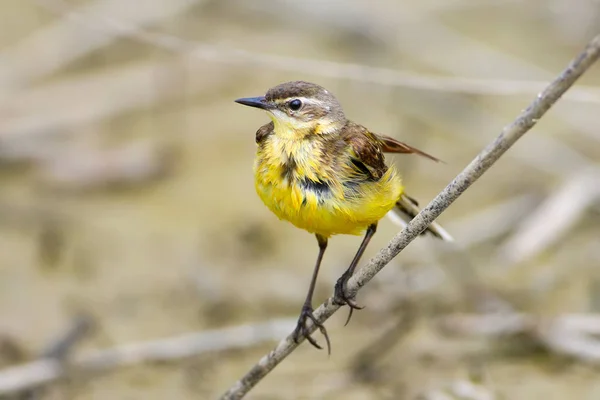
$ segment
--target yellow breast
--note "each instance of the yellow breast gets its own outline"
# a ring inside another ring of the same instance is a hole
[[[273,135],[259,146],[254,166],[256,191],[266,206],[281,219],[286,220],[300,228],[327,237],[336,234],[361,234],[368,226],[382,218],[387,212],[393,208],[403,191],[401,181],[393,166],[378,181],[355,183],[341,164],[346,160],[328,159],[324,156],[320,141],[303,141],[285,140]]]

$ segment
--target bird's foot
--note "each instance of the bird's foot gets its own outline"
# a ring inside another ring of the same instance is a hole
[[[325,339],[327,344],[328,354],[331,354],[331,348],[329,336],[323,324],[318,321],[314,315],[312,306],[309,304],[304,304],[301,311],[296,328],[293,333],[293,339],[297,344],[303,336],[313,346],[318,349],[323,349],[310,335],[310,332],[307,325],[307,320],[310,320],[314,326],[318,328]]]
[[[348,305],[350,309],[346,322],[344,326],[348,324],[352,316],[354,310],[359,310],[364,308],[363,306],[359,306],[356,302],[354,296],[347,296],[347,284],[351,276],[347,270],[337,281],[335,286],[334,297],[334,304],[339,305]]]

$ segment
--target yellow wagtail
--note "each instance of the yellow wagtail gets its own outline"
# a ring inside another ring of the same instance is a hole
[[[374,134],[366,128],[347,119],[339,102],[331,93],[319,85],[302,81],[282,83],[268,90],[265,96],[236,99],[237,103],[265,110],[272,121],[256,131],[257,152],[254,167],[256,191],[267,207],[281,219],[287,220],[296,226],[316,235],[319,251],[308,293],[293,335],[296,343],[302,335],[315,347],[321,348],[308,333],[306,326],[308,318],[321,330],[330,351],[330,340],[324,327],[313,316],[312,299],[320,265],[330,236],[337,234],[359,235],[366,230],[364,238],[352,262],[335,285],[335,303],[351,307],[348,322],[353,310],[362,308],[346,294],[346,286],[377,227],[377,222],[395,207],[411,219],[419,212],[416,202],[406,195],[400,177],[394,167],[387,167],[382,153],[414,153],[439,162],[435,157],[390,137]],[[452,238],[435,222],[428,229],[434,236],[448,240]]]

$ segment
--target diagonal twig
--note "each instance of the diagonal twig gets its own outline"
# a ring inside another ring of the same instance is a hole
[[[438,195],[398,234],[385,247],[351,278],[348,284],[349,295],[352,296],[367,283],[397,255],[485,172],[522,136],[534,126],[537,122],[570,87],[600,56],[600,35],[597,35],[587,46],[568,66],[518,117],[515,121],[505,127],[497,138],[478,154],[476,158]],[[282,361],[298,347],[300,343],[295,343],[291,334],[285,338],[270,352],[261,358],[247,373],[222,395],[221,399],[231,400],[242,398],[259,382]],[[317,322],[323,323],[341,307],[333,304],[333,298],[329,298],[314,312]],[[314,332],[316,327],[312,325],[308,327],[308,333]]]

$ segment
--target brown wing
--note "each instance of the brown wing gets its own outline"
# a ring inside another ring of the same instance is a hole
[[[257,130],[255,139],[256,143],[260,143],[268,136],[273,133],[274,128],[274,124],[272,121],[262,126]]]
[[[357,170],[364,174],[369,179],[377,180],[384,175],[388,168],[385,163],[384,156],[382,150],[382,143],[377,136],[368,131],[365,127],[354,123],[348,123],[343,130],[343,140],[352,148],[354,155],[351,160]]]
[[[382,135],[376,135],[382,144],[382,151],[392,153],[418,154],[429,159],[437,162],[441,162],[441,160],[407,144],[390,137]]]

